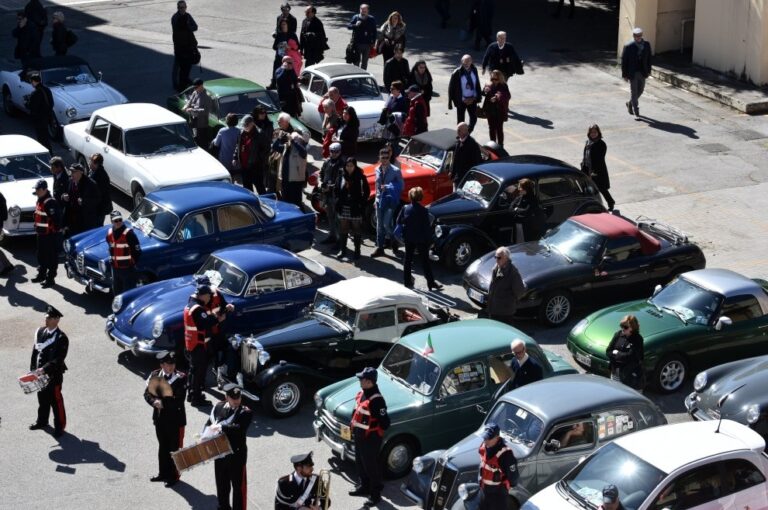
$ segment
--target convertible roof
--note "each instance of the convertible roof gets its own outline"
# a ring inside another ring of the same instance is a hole
[[[369,72],[355,65],[343,63],[328,63],[326,64],[319,64],[311,66],[305,70],[312,70],[325,75],[332,79],[343,76],[354,75],[370,75]]]
[[[357,277],[352,279],[339,282],[322,288],[321,292],[355,310],[359,310],[397,304],[424,306],[424,301],[422,296],[400,284],[384,278],[372,277]]]
[[[572,217],[571,219],[609,238],[616,238],[626,236],[635,237],[641,245],[642,252],[646,255],[651,255],[659,251],[661,244],[659,240],[652,236],[640,230],[635,223],[619,215],[608,213],[595,213],[591,214],[585,214]]]
[[[543,176],[564,174],[577,175],[584,175],[581,171],[569,164],[557,159],[540,155],[515,155],[504,158],[480,164],[473,168],[499,178],[503,185],[518,181],[523,178],[538,178]]]
[[[67,55],[65,56],[50,56],[29,60],[24,68],[30,71],[37,71],[55,68],[58,67],[74,65],[88,65],[86,61],[79,57],[72,55]]]
[[[445,150],[449,149],[455,146],[457,140],[456,129],[443,128],[425,132],[413,136],[412,138],[423,143],[431,145],[439,148]]]

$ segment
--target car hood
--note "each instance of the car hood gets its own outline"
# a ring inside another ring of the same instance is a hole
[[[83,252],[86,258],[96,260],[104,260],[108,258],[108,247],[106,241],[106,234],[110,227],[108,226],[103,226],[74,236],[67,241],[73,248],[71,252],[72,254]],[[134,228],[133,231],[137,236],[144,256],[148,252],[153,250],[164,243],[156,238],[147,236],[139,230]],[[131,226],[130,222],[126,220],[126,225]]]
[[[402,176],[406,180],[422,176],[433,176],[437,174],[436,170],[412,158],[398,157],[395,165],[400,168]],[[365,166],[363,172],[371,186],[375,181],[377,164]]]
[[[477,469],[478,459],[478,450],[483,441],[480,436],[483,426],[480,429],[467,436],[442,453],[441,457],[460,470]],[[524,461],[529,454],[531,450],[518,443],[505,439],[506,444],[513,452],[515,457],[519,462]]]
[[[430,213],[441,223],[454,223],[463,218],[469,215],[483,211],[486,209],[482,201],[467,198],[460,194],[456,193],[452,193],[433,202],[427,206]]]
[[[189,275],[147,285],[139,288],[125,296],[122,308],[115,316],[115,327],[129,336],[138,336],[142,338],[151,338],[153,323],[158,319],[162,319],[166,327],[171,326],[179,326],[182,320],[184,308],[187,304],[190,296],[195,290],[195,284],[193,275]]]
[[[4,182],[0,183],[0,191],[3,195],[9,208],[15,205],[23,209],[35,208],[37,200],[36,196],[32,194],[32,189],[39,178],[24,179]],[[46,179],[49,189],[52,189],[53,183],[53,179],[49,177]]]
[[[533,495],[521,508],[521,510],[572,510],[575,508],[582,508],[571,504],[558,493],[555,483]]]
[[[109,86],[101,82],[87,84],[77,84],[55,87],[51,87],[55,102],[59,104],[64,103],[77,109],[93,110],[100,107],[124,102],[127,100]]]
[[[328,323],[311,315],[291,322],[284,326],[270,330],[258,336],[256,339],[267,351],[285,346],[296,345],[346,336],[346,332],[340,332]]]
[[[144,170],[154,184],[159,187],[209,180],[230,180],[230,174],[221,164],[218,160],[202,149],[198,147],[193,149],[148,156],[131,156],[135,164]]]
[[[767,401],[765,389],[768,385],[768,356],[754,358],[748,363],[744,363],[740,367],[733,369],[709,382],[707,387],[700,393],[698,407],[705,409],[718,409],[718,402],[723,396],[733,392],[728,398],[720,409],[722,417],[739,421],[738,416],[745,413],[748,407],[753,404],[762,404]]]
[[[374,118],[378,120],[385,105],[384,101],[380,99],[371,99],[369,100],[349,100],[348,104],[354,108],[359,119],[367,119]]]

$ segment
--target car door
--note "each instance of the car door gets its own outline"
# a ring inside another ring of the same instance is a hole
[[[471,430],[478,427],[484,418],[477,405],[487,409],[493,387],[489,382],[489,374],[486,363],[482,360],[474,360],[460,363],[443,371],[443,378],[436,390],[433,402],[434,409],[433,420],[433,428],[435,436],[435,444],[451,445],[461,439]]]
[[[108,130],[106,145],[103,150],[104,162],[105,169],[109,168],[112,174],[117,175],[121,184],[120,187],[128,191],[130,190],[130,183],[133,176],[128,174],[130,166],[126,158],[124,143],[124,132],[121,128],[114,124],[110,124],[109,131]]]
[[[731,319],[732,325],[723,325],[720,331],[715,331],[715,338],[708,339],[709,345],[719,347],[705,352],[707,366],[733,360],[737,360],[768,353],[768,317],[762,313],[762,309],[756,298],[750,294],[727,297],[723,302],[719,314]]]
[[[513,191],[518,187],[516,182],[506,183],[504,189],[500,191],[488,207],[487,211],[482,219],[481,230],[485,232],[492,237],[497,244],[503,245],[510,244],[513,238],[512,233],[515,225],[510,207]]]
[[[246,243],[259,238],[259,233],[262,227],[258,219],[252,209],[245,204],[238,203],[219,206],[216,210],[216,218],[221,244],[218,248]]]
[[[245,293],[244,306],[235,312],[236,320],[231,326],[232,331],[254,332],[271,327],[280,323],[290,314],[292,303],[289,294],[286,290],[284,269],[275,269],[256,274],[251,279]]]
[[[614,302],[618,297],[625,301],[627,297],[648,294],[647,272],[651,266],[647,256],[643,254],[640,244],[636,237],[630,236],[621,236],[614,238],[608,238],[601,259],[597,260],[595,265],[592,298],[601,300]]]
[[[300,119],[305,125],[318,132],[322,131],[322,115],[318,112],[318,107],[321,103],[323,94],[327,91],[327,86],[324,78],[309,71],[305,71],[301,74],[299,86],[304,98]]]
[[[536,459],[536,486],[542,488],[558,481],[567,471],[576,466],[581,458],[591,453],[597,447],[596,421],[590,416],[562,419],[553,425],[544,436],[544,441],[540,444]]]
[[[396,308],[394,305],[370,310],[363,310],[358,313],[354,333],[354,342],[344,345],[345,349],[354,349],[350,354],[353,359],[353,364],[361,369],[368,365],[375,360],[379,361],[395,341],[399,338],[396,317]]]
[[[113,185],[124,191],[127,191],[125,178],[123,174],[121,162],[115,155],[111,153],[107,144],[110,127],[110,122],[101,117],[97,116],[91,122],[89,132],[86,136],[84,150],[88,150],[101,153],[104,158],[104,167],[108,174]],[[91,154],[83,154],[87,159]]]
[[[13,103],[21,110],[27,113],[29,112],[28,101],[30,96],[34,89],[29,81],[27,70],[22,70],[16,77],[15,83],[9,84],[9,88],[12,92]]]
[[[213,213],[210,209],[187,214],[183,219],[168,249],[169,277],[179,275],[190,274],[200,267],[207,257],[218,246],[219,238],[214,227]]]
[[[537,195],[541,207],[545,214],[545,230],[558,225],[576,213],[582,203],[581,191],[574,177],[566,174],[552,174],[537,178]]]

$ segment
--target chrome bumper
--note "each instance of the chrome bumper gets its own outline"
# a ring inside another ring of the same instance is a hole
[[[345,460],[355,461],[355,455],[354,448],[344,443],[343,440],[337,439],[331,434],[326,426],[319,417],[317,417],[313,422],[313,427],[317,440],[325,442],[331,449],[335,453]]]
[[[65,261],[64,264],[67,277],[74,280],[83,285],[90,291],[94,291],[95,290],[107,294],[111,292],[111,287],[101,283],[97,283],[94,279],[83,276],[76,272],[71,266],[70,261]]]
[[[112,315],[106,320],[105,333],[108,339],[112,341],[122,349],[131,351],[133,355],[138,357],[149,356],[154,357],[158,354],[167,350],[151,346],[147,346],[141,343],[137,337],[129,337],[115,328]]]

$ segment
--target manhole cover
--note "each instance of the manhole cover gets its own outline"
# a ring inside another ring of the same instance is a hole
[[[716,143],[709,144],[704,144],[696,145],[695,147],[708,153],[712,153],[712,154],[724,152],[727,152],[731,149],[722,144]]]
[[[758,140],[756,139],[768,138],[768,135],[757,131],[749,129],[739,130],[732,133],[738,138],[745,141]]]

